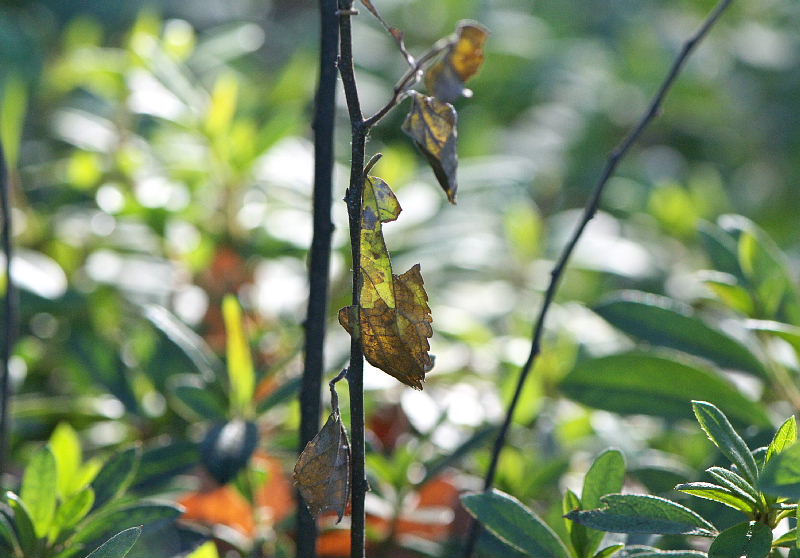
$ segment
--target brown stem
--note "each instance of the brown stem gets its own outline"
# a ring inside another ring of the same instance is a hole
[[[533,331],[529,356],[521,369],[515,391],[494,445],[490,464],[485,477],[484,492],[492,489],[501,453],[518,403],[526,381],[534,365],[541,348],[541,340],[545,320],[571,256],[586,227],[597,212],[605,187],[622,159],[648,126],[656,117],[666,96],[676,80],[690,55],[734,0],[721,0],[696,32],[685,43],[647,109],[635,127],[611,153],[584,209],[582,217],[554,266]],[[480,531],[480,525],[473,520],[469,533],[465,553],[468,558],[473,555]]]

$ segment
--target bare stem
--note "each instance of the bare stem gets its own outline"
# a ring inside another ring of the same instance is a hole
[[[360,290],[362,279],[360,264],[360,220],[363,190],[366,138],[369,128],[365,124],[362,114],[353,64],[351,20],[353,0],[339,0],[340,52],[338,63],[351,123],[351,169],[349,186],[345,196],[348,211],[353,272],[352,293],[352,303],[356,312],[356,323],[360,323]],[[347,375],[350,391],[352,471],[351,484],[351,558],[363,558],[365,554],[365,509],[364,505],[367,486],[365,467],[365,428],[363,378],[363,350],[361,336],[357,334],[351,337],[350,362]]]
[[[319,428],[321,403],[321,386],[324,367],[324,345],[328,312],[329,269],[333,226],[331,216],[334,151],[333,142],[337,73],[336,64],[338,52],[338,23],[336,15],[336,0],[320,0],[320,63],[313,124],[315,158],[314,171],[313,218],[313,235],[310,252],[309,267],[309,298],[305,326],[304,368],[300,398],[301,414],[300,435],[298,452],[302,452],[306,445],[316,434]],[[317,533],[316,523],[298,493],[297,557],[315,558]]]
[[[685,43],[647,109],[637,124],[611,153],[584,209],[582,217],[564,248],[551,272],[551,277],[537,318],[533,328],[531,345],[529,355],[521,370],[514,394],[508,408],[502,425],[494,444],[491,461],[485,477],[484,491],[492,490],[501,453],[518,403],[526,381],[541,350],[541,340],[545,320],[571,256],[586,227],[597,212],[605,187],[621,161],[651,122],[658,116],[663,101],[679,75],[690,55],[734,0],[721,0],[696,32]],[[480,531],[480,525],[474,520],[469,531],[465,555],[469,558],[473,555]]]

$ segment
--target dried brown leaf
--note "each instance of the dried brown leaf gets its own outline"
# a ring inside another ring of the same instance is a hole
[[[464,86],[466,82],[478,72],[484,60],[483,47],[488,37],[489,33],[485,27],[475,22],[465,21],[459,24],[456,33],[456,40],[435,63],[428,68],[425,78],[425,84],[431,94],[438,99],[445,102],[452,102],[463,94],[467,95],[468,91]]]
[[[410,111],[402,127],[403,131],[411,137],[428,161],[440,185],[447,195],[450,202],[455,203],[457,187],[456,173],[457,167],[457,133],[456,129],[457,121],[457,115],[455,109],[449,103],[440,101],[433,97],[427,97],[417,92],[411,92],[413,103]]]
[[[294,482],[303,498],[312,516],[316,517],[325,511],[332,510],[338,514],[338,522],[343,518],[349,498],[350,488],[350,466],[351,456],[349,440],[338,413],[331,413],[322,429],[305,447],[298,460],[294,469]]]

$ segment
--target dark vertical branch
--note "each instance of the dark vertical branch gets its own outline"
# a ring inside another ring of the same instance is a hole
[[[500,456],[518,403],[526,381],[540,352],[543,328],[548,311],[553,301],[570,258],[587,225],[596,214],[606,185],[616,170],[619,163],[648,126],[658,115],[663,101],[679,75],[690,55],[729,6],[733,0],[721,0],[694,35],[686,41],[646,111],[637,124],[616,148],[611,153],[584,209],[582,217],[554,266],[537,319],[533,328],[531,346],[529,355],[521,370],[515,391],[494,445],[490,464],[485,477],[484,490],[489,491],[493,486]],[[468,537],[466,551],[466,557],[472,556],[480,531],[480,526],[473,520]]]
[[[13,253],[12,229],[11,194],[11,182],[4,154],[2,143],[0,143],[0,202],[2,206],[2,247],[5,258],[5,268],[6,288],[3,307],[3,324],[1,356],[0,385],[0,486],[2,486],[2,477],[6,470],[10,445],[10,414],[9,407],[11,395],[9,362],[12,354],[17,324],[16,291],[11,276]]]
[[[309,297],[305,325],[304,369],[300,399],[301,415],[299,452],[303,450],[319,429],[321,400],[321,386],[324,369],[324,350],[328,305],[329,268],[333,225],[331,220],[332,180],[334,157],[334,126],[337,79],[338,29],[336,0],[319,0],[320,18],[320,63],[313,124],[315,156],[313,207],[313,236],[311,245],[309,267]],[[305,505],[298,504],[297,557],[314,558],[316,554],[317,524]],[[301,497],[298,492],[297,497],[301,503]]]
[[[360,221],[364,176],[366,136],[368,129],[364,121],[359,99],[353,64],[351,25],[350,16],[354,14],[353,0],[339,0],[340,28],[340,54],[338,62],[351,122],[351,171],[349,185],[345,198],[348,210],[353,273],[352,294],[352,303],[357,313],[355,323],[359,324],[361,274],[360,261]],[[367,486],[365,470],[365,426],[363,384],[363,351],[360,333],[357,328],[351,340],[351,351],[349,368],[347,377],[350,390],[352,469],[351,492],[351,558],[362,558],[365,553],[365,514],[364,503]]]

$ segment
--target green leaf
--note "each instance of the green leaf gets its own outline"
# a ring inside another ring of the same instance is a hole
[[[302,382],[302,376],[297,376],[287,380],[257,404],[257,412],[259,415],[264,413],[276,406],[292,399],[299,393]]]
[[[795,417],[791,415],[779,428],[776,432],[767,450],[765,460],[765,464],[770,462],[773,457],[779,454],[792,445],[797,441],[797,425]]]
[[[72,539],[68,541],[68,545],[84,543],[89,543],[131,527],[142,526],[172,521],[180,517],[183,512],[182,508],[167,504],[151,503],[143,502],[120,507],[109,508],[91,515]]]
[[[33,457],[27,466],[23,477],[20,496],[28,511],[37,537],[42,538],[48,534],[55,513],[57,492],[57,480],[56,461],[50,449],[46,447],[38,451]]]
[[[16,73],[12,73],[5,79],[5,86],[0,101],[0,143],[2,143],[8,168],[16,168],[19,158],[19,148],[22,138],[22,132],[28,100],[28,93],[24,82]]]
[[[86,556],[86,558],[124,558],[132,548],[141,534],[142,528],[137,526],[126,529],[116,534],[96,549]]]
[[[33,554],[37,544],[37,538],[32,519],[25,505],[18,495],[8,490],[5,494],[5,499],[9,506],[14,511],[14,523],[19,544],[25,556],[29,556]]]
[[[704,221],[701,221],[698,225],[699,240],[705,249],[713,264],[714,269],[734,275],[743,278],[743,273],[739,265],[738,256],[738,249],[736,240],[727,232],[715,224]]]
[[[772,530],[763,523],[753,521],[736,525],[720,533],[710,546],[708,554],[708,558],[728,558],[732,557],[753,558],[766,558],[771,550],[772,538]]]
[[[699,482],[680,484],[674,487],[676,490],[702,498],[718,502],[730,507],[744,512],[752,516],[755,512],[756,506],[754,502],[745,499],[726,488],[711,483]]]
[[[619,450],[609,449],[599,455],[591,465],[584,479],[581,501],[581,508],[586,510],[597,508],[601,505],[601,497],[614,493],[618,493],[622,490],[625,474],[625,458]],[[582,551],[582,555],[589,555],[596,551],[603,539],[605,533],[595,530],[590,530],[586,533],[587,541]]]
[[[706,553],[692,550],[660,550],[652,547],[640,546],[629,546],[626,550],[626,558],[707,558]]]
[[[750,502],[755,506],[760,499],[760,495],[756,489],[748,482],[740,476],[732,471],[721,467],[712,467],[705,470],[714,478],[717,483],[746,501]]]
[[[21,554],[20,544],[13,524],[14,512],[11,508],[4,503],[0,503],[0,542],[3,546],[7,547],[10,552],[16,555]]]
[[[543,522],[538,516],[513,497],[494,489],[491,493],[471,494],[460,497],[462,504],[473,517],[482,523],[489,532],[511,547],[532,557],[567,557],[569,553],[563,543],[548,525]]]
[[[796,500],[800,500],[800,444],[796,443],[779,454],[774,455],[762,472],[759,481],[759,487],[762,491],[775,496],[786,497]]]
[[[724,333],[708,325],[693,315],[691,308],[672,299],[638,291],[622,291],[596,306],[593,310],[611,324],[632,336],[654,345],[669,347],[707,359],[725,368],[731,368],[752,373],[765,378],[766,373],[763,365],[744,344]]]
[[[193,416],[197,419],[203,420],[207,419],[216,420],[224,419],[226,415],[226,411],[223,404],[219,401],[218,397],[207,388],[184,384],[173,387],[172,391],[175,396],[190,412],[189,417]]]
[[[692,401],[692,406],[698,422],[708,437],[732,463],[736,465],[742,472],[743,478],[754,485],[758,477],[758,469],[750,450],[742,439],[733,428],[724,413],[714,405],[706,401]]]
[[[79,438],[72,426],[65,422],[60,422],[53,432],[48,443],[56,462],[58,494],[62,500],[83,487],[75,485],[75,480],[81,467],[82,459],[82,452]]]
[[[576,556],[583,556],[587,554],[584,551],[587,544],[587,536],[588,528],[574,522],[565,517],[569,512],[581,509],[581,502],[579,497],[571,490],[567,489],[562,500],[562,514],[566,532],[569,536],[572,547]]]
[[[113,455],[107,460],[93,481],[91,486],[95,494],[94,510],[100,508],[125,492],[132,482],[141,456],[141,449],[138,445]]]
[[[606,547],[600,550],[594,554],[593,558],[607,558],[613,555],[624,548],[626,546],[623,544],[615,544]]]
[[[230,393],[232,410],[245,416],[249,415],[255,388],[255,375],[249,343],[244,328],[242,310],[236,298],[232,295],[227,295],[223,301],[223,313],[227,338],[227,364],[230,387]]]
[[[145,306],[144,316],[157,328],[165,334],[192,362],[206,381],[211,381],[223,370],[223,366],[218,357],[201,336],[200,336],[165,308],[153,304]]]
[[[749,329],[771,335],[782,339],[790,344],[800,356],[800,327],[772,320],[760,320],[750,319],[745,322],[745,326]]]
[[[603,531],[625,533],[675,534],[713,536],[717,533],[715,527],[693,511],[672,501],[654,496],[634,494],[612,494],[601,498],[603,508],[591,510],[570,512],[566,517],[586,526]]]
[[[673,419],[690,418],[687,402],[694,398],[712,400],[722,408],[733,418],[743,424],[754,424],[766,427],[771,425],[770,419],[758,404],[746,398],[730,383],[711,371],[689,363],[641,352],[630,352],[580,362],[562,381],[560,387],[561,391],[573,400],[588,406],[623,414],[641,414]]]
[[[58,508],[55,519],[55,525],[59,531],[63,531],[72,527],[82,520],[90,511],[95,500],[94,492],[91,488],[87,487],[82,490],[76,492],[66,499]],[[51,533],[51,541],[57,537],[58,532]]]
[[[226,484],[236,477],[241,470],[245,468],[258,443],[258,430],[255,423],[236,419],[228,422],[215,424],[207,433],[200,447],[201,459],[206,469],[219,484]]]
[[[797,543],[797,528],[793,528],[783,534],[777,538],[773,542],[773,546],[777,546],[789,548],[795,547]]]
[[[174,441],[166,445],[148,448],[143,452],[132,487],[135,490],[151,489],[168,481],[178,475],[196,466],[200,459],[198,444],[182,441]]]

